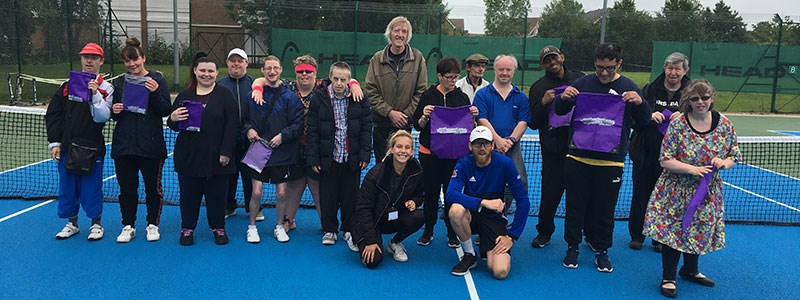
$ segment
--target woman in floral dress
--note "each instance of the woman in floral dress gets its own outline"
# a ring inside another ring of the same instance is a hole
[[[671,122],[662,144],[660,163],[664,169],[649,202],[644,227],[644,234],[656,241],[663,243],[661,294],[671,298],[677,296],[677,288],[675,282],[677,265],[683,252],[684,264],[678,273],[682,278],[706,286],[713,286],[715,282],[698,271],[698,257],[702,255],[725,247],[724,213],[722,187],[722,180],[718,171],[729,169],[742,159],[733,126],[729,119],[713,110],[715,90],[706,80],[694,80],[688,85],[681,98],[680,110],[682,114],[679,118]],[[684,230],[682,222],[687,211],[687,206],[692,199],[706,174],[710,174],[707,193],[697,207],[689,225]]]

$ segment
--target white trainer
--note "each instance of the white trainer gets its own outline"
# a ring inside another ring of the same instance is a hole
[[[260,237],[257,228],[254,226],[249,226],[247,232],[247,242],[250,243],[259,243],[260,241]]]
[[[333,232],[326,232],[323,237],[322,240],[322,244],[325,245],[334,245],[337,239],[337,234]]]
[[[127,226],[124,226],[121,232],[118,236],[116,240],[119,243],[126,243],[130,241],[131,241],[131,239],[135,237],[135,228],[129,225],[125,225]]]
[[[274,235],[278,242],[284,243],[289,241],[289,237],[282,225],[277,225],[274,230]]]
[[[94,224],[90,227],[90,231],[87,239],[90,241],[96,241],[102,239],[103,235],[104,235],[104,231],[103,227],[99,224]]]
[[[68,222],[62,230],[56,234],[56,239],[61,240],[66,239],[75,235],[80,232],[79,227],[75,226],[70,222]]]
[[[265,220],[265,216],[264,216],[262,211],[259,211],[256,216],[255,219],[257,222],[260,222]]]
[[[346,241],[348,246],[351,251],[355,252],[359,252],[359,250],[358,246],[353,243],[352,236],[350,232],[345,232],[343,235],[344,240]]]
[[[393,243],[390,241],[388,246],[387,248],[390,253],[393,253],[393,257],[395,261],[402,262],[406,262],[408,261],[408,257],[405,249],[402,243]]]
[[[146,238],[148,242],[158,241],[160,238],[159,227],[153,224],[149,224],[146,228]]]

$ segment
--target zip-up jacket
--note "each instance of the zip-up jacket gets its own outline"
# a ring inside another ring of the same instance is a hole
[[[69,152],[69,148],[73,140],[80,139],[92,143],[92,145],[85,145],[99,148],[98,158],[102,158],[105,154],[105,145],[103,133],[103,127],[110,117],[114,90],[113,86],[100,76],[98,80],[98,93],[92,95],[90,104],[68,100],[68,82],[63,83],[53,96],[46,110],[45,119],[49,147],[61,146],[61,154]]]
[[[256,130],[261,138],[268,141],[281,133],[281,145],[274,149],[266,166],[286,166],[296,164],[299,154],[299,138],[303,131],[303,109],[300,101],[294,93],[281,84],[276,88],[264,86],[264,103],[260,105],[252,101],[242,107],[242,117],[244,121],[242,134],[246,135],[250,129]],[[271,112],[266,112],[276,92],[278,96]],[[268,113],[270,115],[265,125],[264,119]]]
[[[375,127],[392,127],[391,121],[388,117],[389,111],[396,110],[402,112],[410,118],[415,110],[422,94],[427,89],[427,68],[425,60],[421,52],[417,49],[406,45],[405,54],[398,63],[393,61],[388,52],[391,45],[387,45],[384,49],[377,52],[371,58],[363,88],[370,101],[373,111]]]
[[[310,167],[320,165],[323,171],[329,170],[334,158],[336,124],[332,99],[328,89],[321,85],[316,87],[312,94],[308,115],[308,140],[307,163]],[[372,150],[372,113],[367,98],[357,103],[350,95],[347,99],[346,117],[347,121],[347,130],[346,145],[348,156],[348,164],[352,170],[360,170],[359,162],[370,162]]]
[[[251,99],[252,86],[254,78],[246,74],[241,78],[236,79],[230,76],[226,76],[217,80],[217,83],[229,89],[232,93],[237,104],[239,117],[240,121],[240,125],[237,129],[237,133],[236,142],[239,147],[243,147],[250,144],[247,141],[246,135],[240,134],[244,120],[242,117],[242,107],[249,104],[249,102],[253,102],[252,97]]]
[[[569,126],[554,128],[549,127],[549,106],[554,104],[552,102],[546,106],[542,104],[542,99],[546,91],[557,87],[570,85],[576,80],[585,75],[581,72],[568,70],[564,67],[564,77],[560,78],[551,74],[546,74],[534,83],[529,90],[529,99],[531,111],[531,122],[528,123],[528,127],[535,130],[539,129],[540,142],[543,158],[563,158],[566,156],[568,147]]]
[[[158,83],[157,90],[149,93],[146,114],[135,113],[124,110],[118,114],[112,113],[111,117],[116,123],[112,140],[111,157],[116,158],[126,155],[134,155],[154,159],[163,159],[167,157],[166,145],[164,135],[163,117],[169,116],[171,110],[171,106],[168,83],[161,73],[156,71],[151,71],[146,76],[150,77]],[[112,83],[118,95],[124,95],[125,79],[122,75]],[[123,100],[121,96],[114,99],[114,103],[122,103]]]

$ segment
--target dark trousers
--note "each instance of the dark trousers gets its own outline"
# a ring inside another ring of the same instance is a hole
[[[333,161],[329,170],[324,171],[321,175],[320,180],[320,208],[322,227],[323,232],[338,232],[339,225],[336,211],[340,211],[342,223],[340,229],[345,232],[350,232],[351,225],[358,193],[360,178],[360,170],[351,170],[349,163],[341,164]]]
[[[138,189],[139,185],[139,172],[141,172],[145,187],[147,214],[146,218],[148,224],[158,225],[160,222],[160,217],[163,204],[162,171],[164,159],[154,159],[131,155],[127,155],[119,157],[114,160],[117,178],[120,188],[119,201],[123,226],[129,225],[135,227],[137,212],[139,201]]]
[[[698,273],[698,265],[699,255],[695,254],[683,253],[670,247],[664,245],[662,249],[662,280],[675,280],[677,267],[682,253],[684,258],[684,264],[681,269],[682,273],[691,274]]]
[[[457,160],[447,159],[440,159],[434,155],[419,153],[419,160],[423,169],[424,189],[425,197],[424,195],[423,209],[425,220],[425,231],[432,233],[437,220],[438,207],[439,203],[440,189],[447,190],[451,176]],[[447,228],[447,232],[448,236],[454,236],[454,233],[450,225],[448,211],[450,205],[446,205],[444,222]]]
[[[205,195],[205,201],[206,211],[209,227],[212,229],[225,228],[225,222],[224,216],[225,212],[225,198],[228,186],[229,175],[215,175],[210,178],[187,176],[189,175],[178,174],[178,178],[180,190],[180,206],[182,222],[181,228],[192,229],[196,229],[201,203]]]
[[[244,164],[239,162],[244,156],[246,152],[247,148],[243,148],[237,145],[238,149],[236,157],[230,160],[238,162],[237,166],[238,172],[231,175],[230,174],[227,192],[226,210],[233,210],[238,207],[238,203],[236,197],[237,183],[240,176],[243,188],[244,202],[245,211],[249,213],[249,204],[252,194],[252,185],[250,168]]]
[[[536,229],[540,235],[551,236],[555,230],[554,218],[558,207],[565,190],[565,176],[564,172],[566,157],[559,157],[555,158],[547,157],[543,157],[541,175],[541,200],[539,209],[538,222]]]
[[[400,129],[393,127],[373,127],[373,147],[376,163],[381,162],[386,154],[388,149],[387,143],[390,136]]]
[[[604,251],[612,246],[614,223],[614,214],[621,182],[623,168],[619,167],[604,167],[588,165],[567,157],[565,164],[565,173],[571,180],[566,181],[566,204],[565,241],[570,245],[576,245],[580,243],[582,230],[586,230],[586,236],[591,238],[592,245],[599,251]]]
[[[642,153],[643,156],[641,160],[633,160],[633,170],[632,174],[633,192],[628,225],[630,235],[632,240],[643,242],[645,238],[643,234],[643,224],[649,199],[656,183],[662,171],[658,158],[659,152]]]
[[[376,253],[372,263],[366,264],[366,267],[372,269],[377,267],[382,262],[384,249],[382,234],[396,233],[394,237],[389,241],[396,243],[399,243],[406,239],[406,238],[420,229],[425,222],[425,218],[424,213],[419,210],[417,210],[410,212],[404,207],[398,210],[398,220],[388,221],[387,215],[384,215],[378,224],[377,229],[380,233],[377,236],[377,243],[381,251]],[[360,255],[362,255],[366,245],[365,246],[364,238],[358,245]]]

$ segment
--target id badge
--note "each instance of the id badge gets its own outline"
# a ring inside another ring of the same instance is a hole
[[[398,211],[394,210],[396,211],[393,211],[389,212],[388,217],[388,221],[398,220]]]

